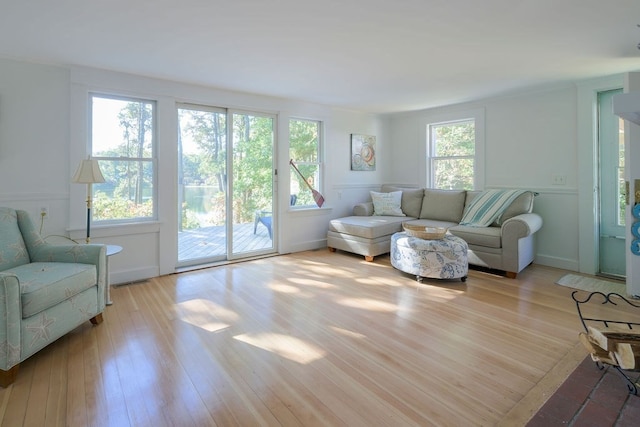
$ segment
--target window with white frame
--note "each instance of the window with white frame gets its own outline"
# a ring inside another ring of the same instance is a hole
[[[312,192],[309,186],[322,194],[321,158],[322,126],[321,121],[298,119],[290,119],[289,124],[289,143],[290,157],[305,178],[304,180],[292,167],[290,172],[291,176],[290,186],[291,204],[298,206],[316,206]]]
[[[476,169],[476,120],[472,118],[454,121],[428,124],[427,129],[428,184],[430,188],[446,189],[459,189],[470,190],[474,189]]]
[[[94,222],[151,220],[156,218],[156,201],[155,193],[156,183],[155,160],[155,102],[131,98],[90,94],[90,126],[91,156],[97,160],[106,182],[93,185],[93,205],[92,214]]]

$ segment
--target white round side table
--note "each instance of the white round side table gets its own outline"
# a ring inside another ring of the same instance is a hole
[[[105,299],[106,305],[112,305],[113,303],[110,296],[110,291],[111,285],[109,269],[109,258],[114,255],[119,253],[124,249],[118,245],[106,245],[106,274],[107,282],[105,285],[106,290],[105,291]]]

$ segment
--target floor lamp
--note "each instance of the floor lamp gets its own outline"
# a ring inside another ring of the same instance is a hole
[[[105,180],[100,170],[99,165],[97,160],[89,158],[89,159],[82,160],[75,174],[72,179],[73,183],[87,184],[87,198],[86,202],[87,206],[86,244],[90,243],[90,226],[91,218],[92,196],[92,183],[103,183]]]

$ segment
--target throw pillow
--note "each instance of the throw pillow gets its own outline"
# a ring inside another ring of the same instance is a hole
[[[510,205],[516,198],[525,192],[524,190],[485,190],[473,199],[473,200],[466,208],[462,219],[459,225],[464,225],[480,227],[484,227],[488,226],[498,218]]]
[[[374,207],[374,216],[380,216],[384,215],[389,216],[406,216],[401,209],[402,192],[400,191],[385,193],[371,191],[370,192]]]
[[[422,188],[407,188],[390,186],[386,184],[382,186],[381,191],[383,192],[402,191],[401,210],[406,216],[411,217],[418,218],[422,207],[424,192]]]

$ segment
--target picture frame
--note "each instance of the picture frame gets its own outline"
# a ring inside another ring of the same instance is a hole
[[[351,171],[376,171],[376,136],[360,134],[351,134]]]

